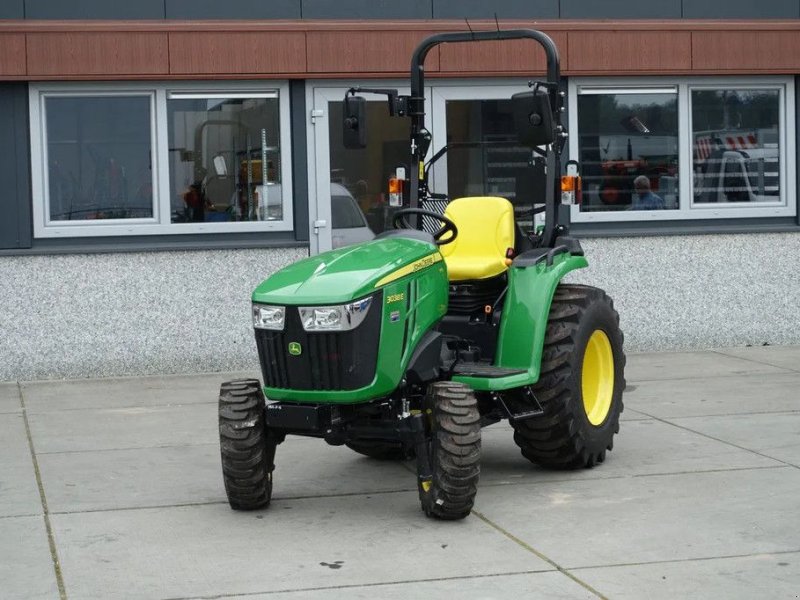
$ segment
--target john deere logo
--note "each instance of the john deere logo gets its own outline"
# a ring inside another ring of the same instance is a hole
[[[301,344],[296,342],[290,342],[288,346],[288,351],[290,355],[297,356],[301,355],[302,351]]]

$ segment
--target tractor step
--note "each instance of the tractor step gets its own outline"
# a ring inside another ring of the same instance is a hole
[[[498,378],[526,373],[527,371],[523,369],[513,369],[494,366],[485,363],[469,362],[458,362],[453,370],[453,374],[457,375],[490,378]]]

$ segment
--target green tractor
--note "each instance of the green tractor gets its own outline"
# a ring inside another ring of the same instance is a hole
[[[547,469],[589,468],[603,462],[619,429],[624,377],[623,337],[611,299],[599,288],[560,283],[567,272],[588,266],[579,242],[568,235],[568,206],[563,206],[560,155],[567,134],[560,120],[563,105],[557,48],[548,36],[534,29],[440,34],[425,39],[412,55],[410,96],[399,96],[395,90],[354,88],[345,95],[345,145],[364,147],[365,99],[355,92],[387,94],[391,114],[410,119],[410,181],[405,206],[394,214],[394,229],[379,234],[376,239],[304,259],[272,275],[253,291],[252,306],[256,341],[264,381],[240,380],[223,383],[220,392],[219,417],[223,478],[230,506],[242,510],[262,508],[271,502],[276,448],[289,434],[316,437],[376,459],[415,459],[420,502],[426,515],[443,519],[464,519],[473,507],[480,472],[481,428],[508,418],[524,458]],[[546,197],[535,200],[545,214],[545,226],[526,234],[516,222],[513,204],[501,197],[472,197],[449,200],[443,213],[422,208],[443,197],[428,190],[426,160],[431,138],[424,119],[424,58],[433,46],[444,43],[524,38],[536,40],[546,51],[547,77],[511,99],[519,140],[546,169]]]

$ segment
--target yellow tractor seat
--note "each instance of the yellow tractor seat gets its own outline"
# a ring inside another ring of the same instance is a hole
[[[515,233],[515,226],[513,205],[506,199],[501,197],[466,197],[451,201],[447,206],[444,215],[455,223],[459,232],[453,242],[440,246],[440,251],[446,261],[449,281],[459,281],[485,279],[499,275],[507,270],[506,255],[508,249],[514,247]]]

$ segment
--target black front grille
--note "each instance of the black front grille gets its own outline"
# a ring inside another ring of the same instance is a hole
[[[369,385],[375,377],[380,332],[382,305],[382,293],[376,293],[365,319],[355,330],[339,332],[307,332],[303,329],[297,307],[287,307],[284,331],[254,330],[261,365],[266,387],[302,390],[353,390]],[[300,344],[301,352],[296,356],[289,353],[289,344],[294,343]]]

